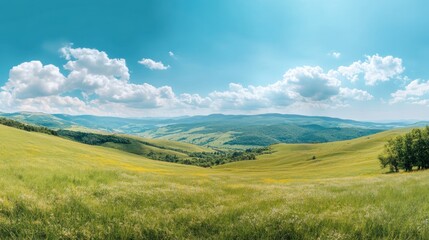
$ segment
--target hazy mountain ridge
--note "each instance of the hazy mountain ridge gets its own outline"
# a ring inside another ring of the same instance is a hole
[[[157,138],[186,142],[206,146],[217,147],[240,148],[258,146],[265,146],[277,143],[309,143],[326,142],[350,139],[376,133],[385,130],[399,127],[427,125],[428,122],[418,122],[411,124],[403,122],[386,123],[363,122],[354,120],[317,116],[309,116],[285,114],[235,115],[214,114],[205,116],[197,116],[174,118],[132,118],[106,117],[87,115],[80,115],[52,114],[24,112],[16,113],[0,113],[1,116],[29,123],[56,129],[75,129],[75,128],[137,135],[146,137]]]

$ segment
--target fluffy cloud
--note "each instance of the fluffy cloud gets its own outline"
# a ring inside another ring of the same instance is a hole
[[[152,108],[163,107],[168,106],[173,104],[175,100],[175,94],[170,86],[165,86],[158,88],[146,83],[140,84],[133,84],[116,81],[113,81],[98,89],[95,92],[101,102],[111,102],[122,103],[130,107],[137,108]]]
[[[310,67],[306,66],[304,67],[300,67],[289,70],[283,75],[283,80],[276,85],[282,86],[283,89],[287,88],[292,90],[307,100],[313,101],[317,101],[326,100],[333,96],[338,94],[341,83],[338,79],[329,75],[324,73],[323,69],[320,67]]]
[[[48,96],[61,93],[64,89],[64,85],[66,80],[64,76],[60,73],[59,68],[53,65],[44,65],[39,61],[33,61],[29,62],[26,62],[12,68],[9,73],[9,78],[7,84],[1,89],[10,93],[13,97],[21,99],[26,98],[30,98],[40,96]]]
[[[347,106],[349,101],[366,101],[374,98],[371,94],[361,89],[348,88],[342,84],[341,79],[345,77],[351,79],[363,75],[366,80],[372,83],[390,78],[404,71],[400,59],[389,57],[381,57],[377,55],[367,58],[365,62],[358,61],[349,66],[327,71],[318,66],[314,67],[306,66],[290,69],[284,74],[282,79],[270,84],[258,86],[245,86],[235,83],[230,83],[228,89],[223,91],[214,91],[205,96],[197,94],[184,93],[177,95],[170,86],[156,87],[147,83],[138,84],[130,82],[130,74],[125,59],[111,58],[104,52],[96,49],[63,47],[61,50],[63,57],[67,60],[63,67],[66,75],[62,75],[59,68],[53,65],[44,65],[39,61],[26,62],[14,67],[10,71],[8,82],[0,90],[0,107],[4,110],[17,110],[54,112],[118,115],[129,115],[138,116],[159,111],[170,113],[174,112],[182,114],[221,111],[251,111],[281,110],[292,106],[309,108],[334,108]],[[163,63],[144,58],[141,63],[149,66],[154,69],[168,69]],[[411,86],[409,92],[415,89]],[[402,92],[396,93],[400,97]]]
[[[165,65],[161,62],[157,62],[151,59],[145,58],[137,62],[143,65],[152,70],[165,70],[171,67],[169,65]],[[174,56],[174,53],[173,55],[169,54],[171,55],[169,56]]]
[[[76,97],[64,96],[65,97],[59,96],[47,96],[45,97],[39,97],[26,99],[22,100],[18,100],[19,102],[19,110],[24,111],[46,112],[51,113],[67,113],[71,114],[88,113],[98,113],[97,109],[89,107],[85,102]]]
[[[8,92],[4,91],[0,91],[0,110],[7,111],[13,110],[11,108],[13,104],[13,99],[12,95]]]
[[[158,88],[146,83],[142,84],[135,84],[129,83],[129,72],[124,59],[110,59],[106,53],[95,49],[81,49],[63,48],[63,55],[69,60],[63,67],[71,72],[67,77],[69,89],[73,90],[77,89],[85,93],[87,96],[94,95],[101,103],[112,102],[122,103],[135,108],[152,108],[165,106],[170,104],[175,97],[171,87],[165,86]]]
[[[225,91],[215,91],[209,94],[209,98],[213,101],[212,106],[216,109],[244,109],[242,110],[257,109],[267,107],[270,103],[269,97],[270,87],[258,87],[250,86],[246,88],[239,84],[231,83],[229,86],[229,90]]]
[[[179,96],[179,102],[186,105],[193,107],[200,108],[208,108],[212,104],[212,100],[210,98],[206,97],[202,97],[198,94],[192,94],[184,93]]]
[[[373,99],[373,96],[366,91],[358,89],[342,88],[340,88],[339,95],[337,96],[341,99],[349,99],[361,101],[364,101]]]
[[[426,105],[429,99],[429,81],[424,82],[420,80],[412,80],[403,90],[399,90],[391,94],[392,98],[390,103],[407,102],[413,103],[415,104]],[[422,97],[426,97],[426,99],[422,99]]]
[[[325,72],[319,67],[311,67],[305,66],[288,70],[284,75],[282,80],[266,86],[252,86],[244,87],[239,84],[231,83],[227,91],[215,91],[208,95],[212,102],[212,107],[218,109],[232,109],[251,110],[272,107],[279,108],[288,106],[299,102],[314,106],[329,106],[336,107],[334,106],[344,105],[343,101],[352,100],[364,101],[372,99],[372,95],[365,91],[357,89],[352,89],[341,87],[341,81]]]
[[[77,48],[65,47],[61,49],[61,51],[66,60],[69,60],[64,66],[65,69],[71,71],[71,75],[74,72],[83,73],[90,75],[98,75],[116,78],[120,80],[127,81],[129,80],[130,76],[129,72],[125,59],[113,59],[109,58],[105,52],[95,49],[83,48]]]
[[[140,84],[134,84],[129,82],[130,75],[124,59],[112,59],[104,52],[94,49],[65,47],[60,50],[67,61],[63,68],[70,73],[66,77],[61,73],[59,68],[53,65],[44,65],[39,61],[26,62],[14,67],[10,71],[8,82],[0,90],[0,102],[4,111],[9,106],[17,110],[76,113],[97,113],[97,109],[104,108],[100,105],[120,104],[123,108],[146,109],[173,106],[178,101],[171,87],[165,86],[158,88],[146,83]],[[82,93],[82,99],[77,96],[69,96],[73,93]],[[106,111],[112,110],[105,108]]]
[[[66,96],[61,96],[55,95],[21,99],[15,98],[8,92],[2,91],[0,94],[0,105],[2,110],[7,111],[31,111],[36,112],[57,113],[80,114],[104,114],[96,107],[91,107],[83,101],[76,97]]]
[[[337,71],[332,71],[331,74],[336,74],[338,73],[343,76],[352,81],[358,80],[360,74],[362,74],[365,80],[366,85],[375,85],[379,81],[387,81],[401,74],[405,69],[402,65],[402,61],[400,58],[396,58],[389,56],[384,57],[377,55],[367,56],[365,62],[359,61],[355,62],[348,66],[343,66],[339,67]]]

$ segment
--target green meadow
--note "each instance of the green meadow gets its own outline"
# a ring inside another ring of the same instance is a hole
[[[423,171],[408,173],[388,174],[380,167],[377,157],[381,152],[387,139],[405,132],[405,130],[394,130],[352,140],[319,144],[280,144],[272,146],[273,153],[259,156],[257,160],[236,162],[211,168],[203,168],[151,160],[115,149],[98,146],[86,145],[49,135],[24,131],[0,125],[0,239],[7,239],[339,239],[429,239],[429,172]]]

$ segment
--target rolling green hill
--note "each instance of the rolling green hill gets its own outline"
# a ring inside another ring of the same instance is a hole
[[[176,157],[179,159],[185,159],[190,158],[189,154],[195,152],[213,152],[212,149],[186,143],[182,143],[165,140],[158,140],[146,139],[134,136],[126,135],[93,133],[64,130],[58,130],[55,134],[61,137],[82,143],[107,147],[116,149],[131,153],[148,157],[152,159],[159,160],[168,155]]]
[[[362,136],[373,134],[382,131],[378,129],[368,129],[348,127],[341,128],[339,127],[325,127],[318,125],[298,125],[294,124],[258,125],[243,125],[239,123],[234,123],[222,122],[224,123],[210,124],[203,123],[199,124],[184,124],[172,125],[164,127],[142,134],[142,136],[166,139],[176,141],[182,141],[194,144],[216,148],[243,149],[243,148],[268,146],[272,144],[281,143],[307,143],[326,142],[350,139]]]
[[[146,131],[140,135],[155,138],[162,138],[177,141],[182,141],[194,144],[219,148],[241,149],[245,148],[266,146],[278,143],[305,143],[326,142],[350,139],[379,132],[383,129],[391,128],[392,126],[388,124],[380,124],[325,117],[278,114],[246,115],[229,115],[216,114],[207,116],[198,116],[184,119],[174,124],[170,124]]]
[[[323,144],[275,145],[273,154],[260,156],[257,160],[229,164],[211,169],[150,160],[146,158],[105,147],[86,145],[42,133],[28,132],[0,125],[0,239],[222,239],[427,239],[429,235],[428,217],[429,171],[422,171],[413,173],[385,174],[379,168],[376,156],[386,138],[402,133],[402,131],[389,131],[350,141]]]
[[[127,135],[118,135],[121,136],[126,137],[128,138],[137,140],[147,144],[148,145],[150,145],[161,148],[166,148],[171,150],[175,150],[178,152],[213,152],[213,150],[209,148],[196,145],[183,142],[172,141],[163,139],[158,139],[142,138],[137,136]]]
[[[52,135],[85,144],[112,148],[126,152],[135,154],[155,160],[207,167],[238,161],[247,160],[253,160],[259,155],[269,152],[269,148],[259,148],[247,149],[244,151],[214,151],[211,149],[186,143],[175,142],[166,140],[160,140],[146,139],[134,136],[114,134],[89,132],[74,131],[59,129],[61,130],[54,130],[44,127],[22,123],[11,119],[0,117],[0,124],[31,132],[37,132]]]
[[[268,172],[270,177],[266,180],[281,181],[285,181],[301,179],[329,178],[359,176],[364,175],[376,175],[387,171],[381,169],[377,159],[379,154],[382,153],[384,146],[389,139],[400,134],[407,132],[410,129],[398,129],[384,132],[351,140],[316,144],[277,144],[270,147],[273,153],[259,156],[257,160],[253,161],[248,161],[238,162],[216,167],[232,174],[252,174],[256,176],[261,175],[266,177]]]
[[[316,116],[308,116],[284,114],[238,115],[228,115],[216,114],[205,116],[199,116],[175,118],[148,118],[140,119],[93,116],[88,115],[76,116],[61,114],[51,114],[24,112],[18,113],[4,113],[0,115],[12,119],[56,129],[65,129],[90,132],[103,132],[131,134],[147,138],[156,138],[184,142],[219,149],[246,149],[250,147],[262,147],[278,143],[312,143],[327,142],[351,139],[376,133],[387,129],[408,126],[409,123],[381,123],[363,122],[344,119]],[[424,123],[410,123],[416,126]]]
[[[127,118],[107,117],[86,115],[76,116],[61,114],[50,114],[34,112],[17,112],[15,113],[0,113],[0,116],[31,124],[43,126],[55,129],[64,129],[106,132],[130,133],[141,132],[150,129],[156,128],[156,124],[158,124],[161,119],[137,119]]]
[[[54,115],[42,113],[30,112],[19,112],[17,113],[1,113],[0,116],[11,119],[30,124],[32,124],[46,127],[51,128],[61,129],[70,128],[74,126],[75,125],[71,122],[64,121],[63,119],[56,117]]]

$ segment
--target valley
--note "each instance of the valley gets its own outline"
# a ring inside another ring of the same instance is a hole
[[[283,114],[239,115],[230,115],[216,114],[205,116],[201,116],[170,118],[144,118],[140,119],[130,118],[103,117],[86,115],[76,116],[60,114],[50,114],[29,112],[2,113],[0,116],[23,122],[47,127],[53,129],[64,129],[87,132],[125,134],[154,139],[161,139],[189,143],[214,149],[244,150],[248,148],[263,147],[279,143],[319,143],[346,140],[368,135],[394,128],[416,126],[425,126],[426,122],[404,122],[382,123],[366,122],[334,118],[326,117]]]
[[[339,0],[313,1],[174,0],[96,1],[14,0],[0,3],[0,240],[260,240],[429,240],[429,71],[428,57],[429,1],[381,0],[377,1]]]
[[[324,239],[364,239],[376,236],[380,238],[423,238],[429,236],[429,229],[425,227],[426,211],[419,211],[429,208],[429,204],[424,199],[428,190],[429,175],[426,171],[404,174],[385,174],[387,169],[381,169],[377,158],[387,139],[405,133],[406,129],[391,130],[351,140],[316,144],[278,144],[271,146],[272,153],[258,156],[256,160],[243,161],[207,168],[157,161],[107,147],[88,145],[41,133],[29,132],[0,125],[0,185],[3,190],[0,194],[0,235],[4,238],[124,238],[157,239],[279,238],[296,239],[318,237]],[[156,144],[191,150],[201,150],[190,145],[159,140],[153,140]]]

